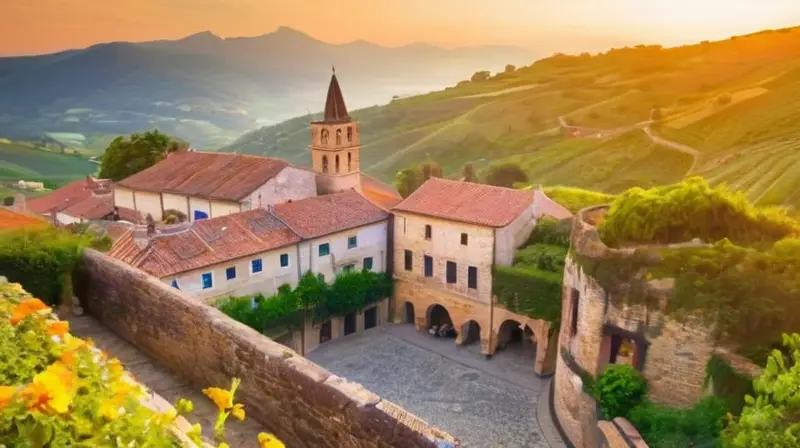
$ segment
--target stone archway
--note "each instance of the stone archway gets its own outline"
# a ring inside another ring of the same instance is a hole
[[[432,331],[437,332],[444,326],[448,326],[449,328],[453,328],[453,321],[447,309],[443,306],[439,304],[431,304],[426,311],[426,324],[425,329],[430,332]],[[451,332],[448,336],[452,334]]]
[[[520,322],[511,319],[507,319],[500,325],[497,336],[497,343],[496,350],[504,350],[508,349],[510,345],[515,349],[522,346],[525,336],[524,328],[522,326]]]
[[[405,316],[405,323],[415,324],[415,311],[413,303],[409,302],[405,302],[404,306]]]
[[[467,346],[477,343],[481,343],[481,328],[479,324],[474,320],[469,320],[461,325],[459,336],[456,342],[460,345]]]

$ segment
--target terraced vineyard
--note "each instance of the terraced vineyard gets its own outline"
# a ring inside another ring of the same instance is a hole
[[[389,182],[398,170],[431,158],[441,165],[446,176],[457,176],[464,163],[472,163],[480,170],[495,162],[515,162],[527,172],[532,183],[574,186],[615,193],[635,185],[644,186],[674,182],[690,174],[701,174],[717,184],[722,183],[745,190],[749,198],[762,204],[800,205],[800,164],[798,153],[800,132],[800,28],[793,28],[674,48],[651,46],[610,50],[602,55],[555,56],[481,82],[464,82],[447,90],[394,101],[388,105],[354,111],[351,115],[360,121],[363,145],[361,159],[362,169]],[[309,115],[251,132],[223,150],[279,157],[308,164]],[[656,109],[661,119],[651,127],[654,136],[664,138],[657,144],[642,131]],[[577,138],[559,125],[560,121],[587,129]]]

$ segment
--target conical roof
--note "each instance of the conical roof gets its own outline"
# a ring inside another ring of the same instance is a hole
[[[335,74],[333,72],[329,86],[324,113],[324,122],[346,122],[351,120],[347,110],[339,84]]]

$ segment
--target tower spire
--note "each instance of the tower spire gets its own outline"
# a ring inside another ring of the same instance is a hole
[[[335,66],[332,65],[332,71],[333,71],[328,90],[324,112],[324,122],[337,123],[346,122],[351,120],[347,110],[339,84],[335,72]]]

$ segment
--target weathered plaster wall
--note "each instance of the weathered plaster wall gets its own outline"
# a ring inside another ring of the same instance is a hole
[[[492,292],[492,273],[494,242],[494,229],[407,213],[393,212],[394,216],[394,278],[423,283],[458,294],[486,304],[490,303]],[[448,261],[456,263],[457,274],[456,283],[446,283],[446,266]],[[477,288],[468,288],[468,270],[471,265],[477,268]],[[425,278],[424,259],[426,255],[432,257],[433,265],[433,275]],[[411,250],[413,263],[411,271],[405,270],[405,250]],[[425,225],[431,225],[431,239],[425,239]],[[467,233],[467,245],[461,245],[461,233]]]
[[[246,210],[261,208],[266,208],[267,206],[286,202],[290,200],[299,200],[317,195],[317,190],[315,176],[313,172],[291,166],[287,166],[281,172],[251,193],[250,195],[242,200],[243,204],[241,209]]]
[[[186,196],[168,193],[161,193],[162,198],[164,210],[177,210],[185,214],[187,218],[191,220],[191,214],[189,210],[188,198]]]
[[[142,191],[135,191],[133,192],[135,208],[141,215],[146,217],[149,213],[155,221],[161,221],[163,218],[161,203],[161,197],[159,193],[146,192]]]
[[[558,353],[554,381],[554,387],[553,406],[556,418],[568,439],[576,448],[597,448],[597,421],[596,402],[583,389],[583,383],[578,374],[570,369],[561,353]]]
[[[167,367],[189,380],[197,387],[228,384],[232,376],[240,377],[243,381],[238,396],[246,403],[248,415],[273,432],[289,446],[301,448],[320,447],[341,448],[360,447],[435,447],[433,440],[412,430],[404,422],[416,419],[357,384],[338,377],[302,357],[291,349],[276,343],[204,304],[123,263],[92,250],[86,250],[85,260],[91,279],[89,291],[83,302],[87,309],[106,326]],[[420,431],[443,438],[451,437],[423,424]]]
[[[297,267],[296,246],[292,245],[274,250],[174,275],[162,278],[163,282],[170,286],[173,280],[177,280],[179,288],[184,292],[206,302],[221,298],[263,294],[266,298],[274,294],[280,285],[289,284],[294,287],[297,283],[299,278]],[[203,273],[211,273],[213,278],[213,288],[202,289],[202,277]],[[251,262],[256,259],[262,259],[262,271],[258,273],[252,273]],[[236,275],[235,279],[227,280],[226,270],[230,267],[235,267]],[[280,267],[280,258],[281,254],[287,254],[289,261],[288,267]]]
[[[362,269],[365,258],[372,257],[373,272],[385,272],[388,246],[387,239],[387,230],[388,220],[373,224],[327,235],[299,243],[300,268],[303,273],[308,271],[323,274],[327,282],[332,282],[345,265],[353,264],[356,271]],[[319,246],[327,243],[331,254],[319,256]],[[348,239],[353,236],[357,237],[357,247],[348,249]]]
[[[361,334],[365,331],[377,330],[388,322],[388,316],[389,300],[387,299],[366,307],[362,312],[356,313],[355,317],[356,327],[356,332],[351,335]],[[315,324],[309,319],[306,324],[305,329],[305,338],[302,337],[301,330],[295,331],[291,339],[290,347],[299,352],[307,354],[320,346],[320,332],[324,322]],[[331,341],[345,336],[344,328],[345,326],[345,316],[330,318],[331,326]],[[369,329],[365,329],[365,314],[373,308],[377,309],[377,323],[376,327]]]
[[[124,207],[130,209],[135,209],[134,199],[133,195],[133,191],[119,186],[114,186],[114,204],[119,207]]]
[[[536,225],[536,220],[534,214],[536,204],[532,203],[529,207],[506,227],[497,229],[495,241],[495,263],[499,265],[510,266],[513,264],[515,251],[528,240]]]
[[[194,197],[189,197],[189,207],[190,209],[188,217],[190,221],[195,221],[195,212],[198,211],[205,213],[210,219],[216,216],[212,213],[211,203],[208,199],[204,198]]]

